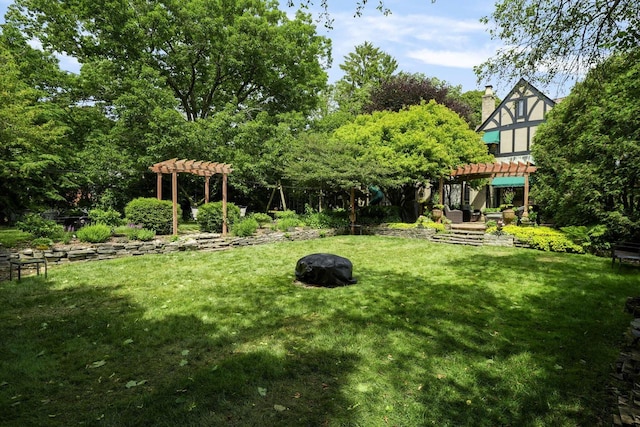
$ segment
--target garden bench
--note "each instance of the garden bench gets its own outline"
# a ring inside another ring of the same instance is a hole
[[[44,267],[44,275],[47,279],[47,263],[46,258],[42,257],[43,258],[23,258],[11,259],[9,262],[9,278],[11,282],[14,268],[16,268],[18,275],[18,281],[22,280],[21,279],[21,271],[23,267],[27,266],[31,266],[35,265],[37,273],[37,275],[40,275],[40,266],[43,265]]]
[[[624,262],[632,262],[636,263],[640,262],[640,243],[632,242],[620,242],[615,244],[612,248],[612,268],[615,264],[616,260],[618,260],[620,266],[624,260]]]

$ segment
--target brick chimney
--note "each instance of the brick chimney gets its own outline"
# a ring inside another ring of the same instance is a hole
[[[493,92],[493,88],[490,84],[485,87],[485,92],[482,98],[482,112],[481,121],[482,123],[494,112],[495,108],[495,97]]]

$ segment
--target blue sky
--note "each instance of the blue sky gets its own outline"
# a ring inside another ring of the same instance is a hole
[[[434,3],[429,0],[387,0],[383,3],[393,12],[386,16],[376,10],[377,0],[369,0],[361,17],[354,17],[357,0],[329,0],[329,12],[333,20],[333,29],[325,29],[322,22],[318,23],[318,32],[333,39],[333,65],[329,73],[331,82],[339,79],[343,74],[339,67],[348,53],[353,52],[355,47],[367,41],[394,57],[398,63],[398,71],[414,73],[418,72],[447,81],[453,85],[462,85],[463,90],[484,89],[485,84],[491,84],[497,89],[506,94],[510,88],[499,82],[478,82],[472,69],[494,54],[500,43],[491,40],[480,18],[489,15],[493,10],[494,0],[476,0],[472,1],[438,0]],[[314,6],[311,10],[317,19],[320,7]]]
[[[343,76],[339,66],[347,54],[354,51],[355,47],[367,41],[394,57],[398,63],[398,71],[413,73],[417,72],[444,80],[453,85],[461,85],[464,91],[483,88],[491,83],[499,96],[504,96],[511,88],[512,82],[490,81],[478,82],[472,68],[492,56],[501,45],[499,41],[490,40],[486,26],[479,22],[481,17],[490,15],[494,7],[495,0],[438,0],[434,3],[430,0],[385,0],[384,4],[393,12],[386,16],[376,9],[379,0],[369,0],[361,17],[354,17],[358,0],[328,0],[330,17],[333,21],[333,29],[324,28],[324,21],[317,22],[318,32],[332,39],[333,64],[329,72],[329,81],[334,82]],[[70,71],[77,71],[80,67],[74,59],[62,57],[61,67]],[[320,0],[314,0],[310,12],[319,20]],[[301,1],[295,0],[296,7],[287,9],[287,0],[279,0],[282,9],[293,13]],[[2,17],[11,1],[0,0],[0,13]],[[547,88],[547,94],[553,98],[561,95],[556,88]]]

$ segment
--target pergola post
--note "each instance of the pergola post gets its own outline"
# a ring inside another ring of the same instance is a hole
[[[524,177],[524,210],[522,214],[522,217],[528,217],[529,203],[529,174],[525,174]]]
[[[444,205],[444,177],[440,177],[439,184],[439,204]]]
[[[157,198],[158,200],[162,200],[162,173],[157,173]]]
[[[210,176],[206,176],[205,179],[205,187],[204,192],[205,190],[204,199],[205,203],[208,203],[209,201],[210,187]]]
[[[223,172],[222,183],[222,213],[223,217],[222,226],[222,235],[226,237],[227,231],[227,174]]]
[[[173,225],[173,235],[178,235],[178,222],[177,199],[178,195],[177,176],[177,170],[172,173],[172,191]]]

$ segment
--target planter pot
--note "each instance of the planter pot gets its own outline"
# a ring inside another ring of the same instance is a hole
[[[441,222],[441,219],[443,215],[443,211],[440,209],[438,209],[434,208],[433,210],[432,208],[431,214],[433,221],[438,223]]]
[[[515,216],[515,211],[512,209],[506,209],[502,211],[502,217],[505,224],[506,225],[508,225],[515,221],[516,215]]]
[[[492,220],[497,222],[498,221],[502,219],[502,213],[500,212],[489,212],[484,214],[484,221],[490,221]]]

